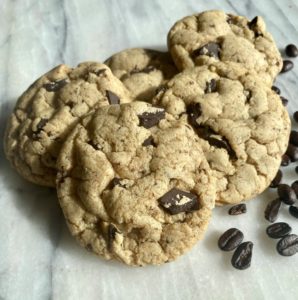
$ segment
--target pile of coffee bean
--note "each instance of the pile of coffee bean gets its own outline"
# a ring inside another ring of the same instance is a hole
[[[285,256],[291,256],[298,253],[298,235],[294,234],[291,234],[292,229],[290,225],[284,222],[273,223],[277,220],[279,211],[282,206],[288,206],[290,215],[298,219],[298,206],[293,205],[297,202],[298,194],[298,180],[295,181],[290,185],[282,183],[283,172],[279,170],[270,185],[271,188],[277,188],[278,197],[268,203],[264,213],[265,219],[274,224],[267,227],[266,232],[269,237],[273,239],[280,239],[277,244],[276,249],[279,254]],[[232,266],[240,270],[247,269],[251,264],[253,243],[249,241],[243,243],[244,235],[238,228],[230,228],[221,235],[218,241],[218,247],[224,251],[230,251],[235,250],[231,260]],[[291,130],[289,144],[286,152],[282,158],[281,166],[287,166],[292,162],[298,161],[298,131]],[[246,205],[244,204],[239,204],[229,208],[229,215],[239,215],[247,212]],[[298,57],[298,50],[296,46],[290,43],[285,49],[286,55],[290,57]],[[290,70],[294,67],[294,63],[290,60],[284,60],[281,73],[284,73]],[[282,96],[280,96],[282,102],[285,107],[288,104],[288,100]],[[272,86],[272,88],[279,96],[281,92],[277,86]],[[298,110],[293,115],[294,120],[298,123]],[[295,170],[298,175],[298,165]]]

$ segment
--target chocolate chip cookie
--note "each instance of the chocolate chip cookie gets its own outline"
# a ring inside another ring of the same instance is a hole
[[[188,69],[177,75],[165,85],[164,89],[153,99],[153,104],[165,108],[166,112],[178,117],[184,114],[188,115],[189,122],[202,140],[202,145],[204,152],[217,180],[217,204],[234,204],[253,197],[262,192],[270,183],[274,177],[280,165],[282,155],[286,150],[289,138],[290,122],[288,114],[282,104],[280,97],[255,73],[247,73],[236,78],[237,72],[226,72],[226,68],[222,69],[217,65],[215,66],[205,66]]]
[[[201,237],[207,226],[215,200],[215,180],[211,175],[210,169],[201,149],[198,136],[187,122],[186,116],[176,119],[160,108],[153,107],[148,103],[136,101],[128,104],[101,107],[95,113],[84,118],[75,128],[65,142],[58,160],[58,176],[57,185],[58,197],[70,230],[82,246],[106,259],[115,259],[130,265],[160,264],[174,260],[193,246]]]
[[[166,81],[170,79],[178,72],[168,52],[162,52],[154,50],[138,48],[134,48],[132,49],[128,49],[115,54],[107,60],[105,62],[111,69],[114,75],[119,78],[132,94],[133,98],[149,102],[156,92]]]
[[[186,17],[176,22],[169,32],[168,37],[168,47],[177,67],[181,70],[199,65],[207,65],[218,61],[227,62],[233,65],[239,65],[244,66],[249,70],[254,70],[267,80],[271,85],[274,79],[280,71],[282,67],[282,61],[281,56],[270,33],[266,32],[266,26],[264,20],[258,16],[249,21],[246,17],[232,15],[224,13],[223,11],[212,10]]]
[[[8,123],[5,138],[5,150],[7,157],[20,174],[28,180],[34,183],[46,186],[54,187],[56,174],[56,160],[65,137],[80,119],[84,115],[94,108],[102,105],[117,104],[120,102],[131,102],[129,93],[123,85],[112,73],[108,67],[103,64],[94,62],[87,62],[79,65],[75,68],[71,68],[65,65],[60,65],[41,77],[28,88],[19,99]]]

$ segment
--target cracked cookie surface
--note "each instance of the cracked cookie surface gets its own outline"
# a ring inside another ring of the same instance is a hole
[[[270,183],[277,172],[280,165],[282,155],[286,150],[288,144],[290,128],[290,122],[288,114],[281,101],[280,97],[255,73],[238,74],[222,68],[219,63],[215,66],[205,66],[188,69],[177,75],[165,85],[164,89],[153,99],[153,104],[164,108],[169,113],[177,117],[187,113],[190,123],[196,131],[201,140],[203,149],[214,175],[217,179],[217,204],[234,204],[253,197],[262,192]]]
[[[103,64],[94,62],[87,62],[78,65],[76,68],[71,68],[65,65],[58,66],[41,77],[28,88],[19,99],[8,123],[5,136],[5,148],[6,156],[21,175],[28,180],[34,183],[51,187],[55,187],[56,167],[56,160],[65,137],[80,119],[84,115],[94,108],[102,105],[113,104],[120,102],[130,102],[129,92],[117,78],[113,75],[108,67]]]
[[[159,89],[163,84],[174,76],[178,71],[169,53],[149,49],[137,48],[131,48],[133,49],[128,49],[115,54],[105,61],[105,62],[111,69],[114,75],[119,78],[132,94],[133,98],[144,101],[150,101],[155,94],[157,89]]]
[[[202,152],[197,135],[187,121],[186,115],[176,119],[159,108],[153,107],[147,103],[138,101],[127,104],[101,107],[92,115],[85,117],[76,127],[68,137],[61,151],[58,161],[57,189],[58,197],[70,230],[82,246],[106,259],[115,259],[130,265],[160,264],[174,260],[193,246],[202,236],[208,224],[215,201],[215,180],[211,175],[209,166]]]
[[[254,70],[265,78],[270,85],[282,68],[282,61],[281,56],[270,33],[266,32],[266,26],[264,21],[260,16],[256,17],[250,21],[245,17],[227,14],[222,11],[213,10],[186,17],[176,22],[170,30],[168,34],[168,48],[178,69],[182,70],[196,66],[204,65],[220,61],[235,65],[239,65],[243,66],[249,70]]]

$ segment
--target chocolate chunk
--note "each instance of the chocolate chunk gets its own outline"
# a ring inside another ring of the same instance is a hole
[[[167,89],[167,87],[163,85],[162,85],[158,87],[155,92],[156,95],[160,93],[161,92],[165,92]]]
[[[298,160],[298,148],[291,144],[289,144],[287,149],[286,151],[286,155],[288,155],[288,156],[292,162],[294,162]]]
[[[267,227],[266,232],[268,236],[274,239],[282,238],[282,237],[287,235],[291,232],[292,228],[286,223],[282,222],[277,222],[279,223],[275,223]]]
[[[150,136],[143,142],[142,146],[146,146],[144,147],[148,146],[152,146],[150,145],[155,146],[156,146],[156,143],[155,145],[154,140],[152,136]]]
[[[290,44],[286,46],[285,51],[286,55],[290,57],[297,57],[298,55],[298,50],[296,46],[297,45],[291,44]]]
[[[142,69],[137,69],[137,68],[132,70],[130,73],[130,74],[143,73],[147,73],[147,74],[157,69],[153,66],[148,66]]]
[[[112,179],[109,185],[109,189],[113,189],[115,186],[119,185],[120,187],[124,187],[125,189],[125,185],[121,184],[121,181],[122,179],[116,177]]]
[[[283,105],[286,106],[287,106],[289,101],[287,100],[289,99],[284,98],[286,97],[280,96],[280,98],[282,102]]]
[[[239,204],[237,205],[236,205],[230,208],[229,211],[229,215],[237,215],[242,214],[247,212],[246,204]]]
[[[290,206],[289,208],[289,212],[293,217],[298,218],[298,207],[296,206]]]
[[[296,131],[292,130],[290,134],[290,143],[296,146],[298,146],[298,131]]]
[[[200,103],[191,103],[191,104],[187,106],[187,108],[188,120],[191,125],[195,127],[198,126],[197,120],[201,115],[202,114],[201,105]]]
[[[280,183],[282,178],[282,174],[281,170],[278,170],[278,171],[275,177],[272,181],[270,185],[271,188],[277,188]]]
[[[40,132],[47,123],[49,119],[45,118],[41,118],[41,120],[39,122],[36,127],[37,127],[37,131],[35,131],[35,133],[38,132]]]
[[[49,92],[55,92],[57,91],[63,87],[68,83],[67,79],[61,79],[63,80],[59,80],[47,83],[42,86]]]
[[[246,97],[246,101],[244,102],[249,103],[252,96],[252,91],[250,90],[245,90]]]
[[[229,251],[233,250],[238,246],[240,245],[243,240],[244,236],[242,232],[239,230],[235,228],[230,228],[230,229],[223,233],[220,237],[218,241],[218,246],[221,250],[225,251]]]
[[[277,190],[279,198],[281,201],[288,205],[293,205],[296,199],[296,194],[294,190],[287,184],[279,184],[278,186],[278,190]]]
[[[206,93],[212,93],[216,91],[217,87],[217,83],[215,79],[211,79],[210,81],[206,83],[206,87],[204,91]]]
[[[253,247],[253,243],[249,241],[241,244],[238,247],[235,251],[232,257],[231,262],[234,268],[241,270],[247,269],[251,264],[252,254]]]
[[[262,32],[258,30],[257,26],[258,20],[258,16],[254,17],[249,23],[248,21],[248,25],[249,29],[253,31],[256,39],[258,37],[260,36],[263,36]]]
[[[112,250],[114,240],[115,240],[116,233],[119,233],[117,229],[113,224],[109,224],[108,226],[107,235],[107,248],[110,250]]]
[[[277,86],[272,86],[271,89],[276,92],[276,94],[280,95],[281,91],[280,90]]]
[[[291,256],[297,253],[298,251],[298,236],[295,234],[289,234],[283,238],[277,243],[277,247],[276,248],[279,254],[283,256]]]
[[[211,57],[213,57],[217,59],[219,58],[220,47],[218,43],[211,42],[197,49],[192,52],[192,56],[195,57],[199,56],[204,55]]]
[[[290,159],[288,155],[284,154],[282,157],[281,166],[288,166],[290,162]]]
[[[289,71],[294,67],[294,63],[292,61],[288,60],[284,60],[283,63],[282,69],[281,69],[280,73],[284,73]]]
[[[297,122],[298,122],[298,111],[295,111],[293,115],[294,120]]]
[[[106,96],[108,99],[109,104],[111,105],[115,105],[120,103],[120,100],[118,96],[111,91],[110,90],[106,90]]]
[[[228,24],[234,24],[234,22],[233,15],[229,14],[227,14],[226,20]]]
[[[281,204],[281,202],[279,198],[275,199],[268,203],[267,207],[266,207],[264,215],[265,215],[265,219],[272,223],[274,223],[276,221]]]
[[[165,117],[165,111],[162,109],[161,109],[154,112],[145,112],[141,115],[138,116],[140,121],[140,126],[142,126],[148,129],[158,124],[160,120],[164,119]]]
[[[176,188],[173,188],[159,199],[158,200],[159,204],[169,213],[173,215],[183,212],[189,212],[197,210],[200,208],[198,196],[192,193],[183,191]]]
[[[294,191],[296,195],[297,198],[298,196],[298,180],[294,181],[291,185],[291,187]]]

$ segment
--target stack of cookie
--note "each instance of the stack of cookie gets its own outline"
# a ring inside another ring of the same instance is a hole
[[[19,99],[8,124],[5,139],[5,152],[12,164],[23,177],[37,184],[57,188],[60,203],[70,230],[82,246],[106,259],[115,259],[130,265],[160,264],[172,261],[192,247],[202,236],[206,229],[215,205],[233,204],[255,197],[267,187],[275,176],[288,143],[290,128],[290,120],[278,94],[271,89],[272,83],[282,67],[282,60],[272,37],[266,30],[264,21],[259,16],[252,20],[218,11],[208,11],[181,19],[174,25],[168,35],[169,53],[140,49],[129,49],[114,55],[103,64],[95,62],[80,63],[75,69],[62,64],[35,81]]]

